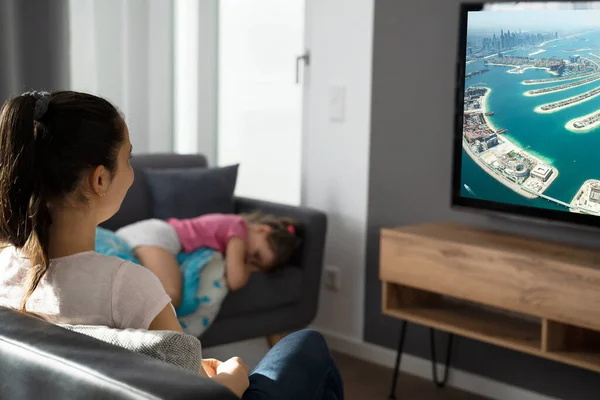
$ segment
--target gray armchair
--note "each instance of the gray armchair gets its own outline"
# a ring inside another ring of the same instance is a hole
[[[244,198],[236,198],[236,212],[240,213],[257,210],[271,214],[292,217],[297,221],[297,233],[302,239],[302,244],[287,266],[279,268],[271,275],[253,274],[249,283],[243,289],[229,294],[225,301],[218,317],[210,328],[201,337],[203,346],[208,347],[252,338],[282,334],[304,328],[314,319],[317,310],[324,253],[327,222],[326,215],[316,210],[279,204]],[[152,218],[151,198],[144,171],[148,168],[190,168],[207,167],[206,157],[199,155],[158,154],[137,156],[131,161],[136,174],[135,180],[119,212],[102,226],[108,229],[115,230],[123,226],[143,219]]]

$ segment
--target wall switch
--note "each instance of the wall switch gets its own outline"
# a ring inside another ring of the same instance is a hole
[[[341,290],[341,271],[339,267],[332,265],[326,265],[324,269],[324,280],[323,284],[328,290],[337,291]]]
[[[329,111],[331,121],[342,122],[345,118],[345,97],[346,87],[337,85],[330,88]]]

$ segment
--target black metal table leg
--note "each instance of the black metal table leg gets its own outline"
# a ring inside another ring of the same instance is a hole
[[[430,345],[431,351],[432,373],[432,377],[434,382],[439,388],[443,388],[447,383],[449,376],[449,371],[451,356],[453,340],[454,334],[449,334],[447,345],[447,350],[446,354],[445,367],[442,380],[439,380],[438,376],[437,365],[437,360],[435,342],[435,329],[430,328]]]
[[[396,357],[395,366],[393,373],[393,377],[391,390],[389,398],[391,400],[396,400],[396,394],[395,396],[396,391],[397,381],[401,359],[403,352],[404,342],[406,334],[407,322],[403,320],[400,330]]]

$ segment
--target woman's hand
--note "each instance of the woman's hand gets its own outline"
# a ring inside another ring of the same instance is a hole
[[[211,378],[216,375],[218,375],[216,371],[218,367],[222,362],[216,359],[202,359],[202,366],[208,377]]]
[[[234,357],[224,362],[219,362],[217,359],[215,364],[210,358],[206,360],[210,367],[216,365],[215,372],[217,373],[211,378],[214,380],[222,384],[232,391],[237,396],[241,398],[249,385],[249,368],[241,358],[237,357]],[[210,377],[210,373],[207,369],[207,373]],[[203,361],[203,367],[204,365],[204,360]]]

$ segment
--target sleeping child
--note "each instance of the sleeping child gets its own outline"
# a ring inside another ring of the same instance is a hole
[[[268,272],[278,265],[286,263],[299,244],[299,239],[296,235],[292,220],[258,213],[240,215],[232,214],[209,214],[189,219],[170,219],[166,221],[155,219],[144,220],[124,227],[116,231],[117,236],[125,240],[132,249],[140,263],[153,272],[159,278],[179,315],[185,314],[181,309],[187,305],[182,303],[182,272],[178,259],[180,253],[190,253],[207,248],[223,254],[224,262],[209,264],[200,271],[200,280],[205,286],[202,290],[204,299],[208,302],[206,309],[213,314],[217,312],[221,302],[229,291],[235,291],[245,286],[252,272]],[[204,317],[206,326],[217,315],[208,315]]]

